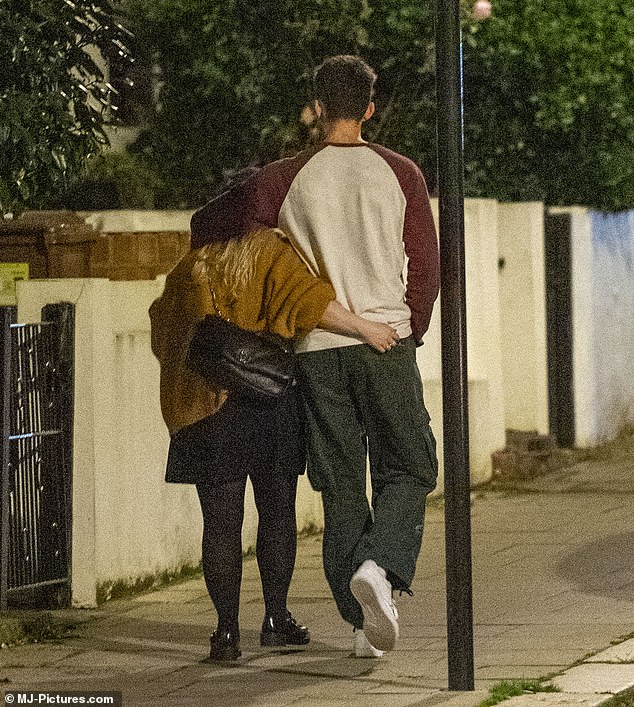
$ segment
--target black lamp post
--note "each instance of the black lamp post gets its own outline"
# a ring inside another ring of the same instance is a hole
[[[445,512],[448,660],[448,686],[450,690],[474,690],[474,682],[470,500],[465,274],[464,243],[463,141],[462,60],[459,0],[437,0],[436,51],[439,218],[441,270],[441,330],[442,352]]]

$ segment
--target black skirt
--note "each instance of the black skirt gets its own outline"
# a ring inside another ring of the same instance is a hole
[[[306,463],[304,433],[297,391],[293,389],[274,405],[260,405],[238,397],[229,397],[217,413],[178,431],[171,437],[165,480],[171,483],[190,483],[223,484],[243,479],[250,474],[300,474],[304,472]]]

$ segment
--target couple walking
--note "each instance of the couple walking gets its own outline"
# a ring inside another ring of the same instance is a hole
[[[218,615],[218,626],[211,638],[210,660],[234,660],[241,654],[238,618],[242,555],[241,536],[246,478],[251,477],[259,519],[256,554],[263,586],[265,616],[260,637],[261,645],[302,645],[310,642],[309,630],[295,620],[286,605],[296,554],[295,498],[297,478],[306,468],[313,488],[321,493],[324,512],[323,558],[326,576],[341,616],[355,629],[354,650],[358,657],[376,657],[395,646],[399,630],[392,590],[409,592],[422,539],[426,495],[436,486],[437,458],[415,354],[428,327],[439,284],[438,246],[424,177],[411,160],[362,138],[362,124],[373,116],[375,72],[357,56],[337,56],[326,60],[314,73],[315,109],[324,129],[324,141],[298,154],[254,171],[192,215],[192,250],[167,277],[164,294],[151,307],[153,349],[161,364],[161,406],[171,437],[166,481],[195,483],[203,512],[203,567],[207,587]],[[275,406],[261,407],[221,390],[213,390],[184,365],[194,323],[217,309],[244,328],[275,333],[295,340],[299,385]],[[366,496],[366,459],[369,455],[372,502]]]

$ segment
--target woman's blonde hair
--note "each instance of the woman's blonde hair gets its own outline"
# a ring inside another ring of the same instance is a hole
[[[233,239],[226,242],[209,244],[199,249],[198,257],[192,271],[194,277],[198,282],[206,281],[220,284],[228,291],[232,298],[236,298],[241,290],[248,286],[254,274],[258,256],[265,242],[272,237],[271,230],[259,230],[239,239]]]

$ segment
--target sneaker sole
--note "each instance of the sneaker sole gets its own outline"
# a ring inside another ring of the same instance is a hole
[[[365,646],[362,648],[358,648],[355,644],[354,651],[354,657],[362,659],[377,659],[382,657],[384,653],[382,650],[379,650],[370,646]]]
[[[384,651],[377,650],[376,652],[366,651],[354,652],[354,657],[357,659],[378,659],[384,656]]]
[[[398,624],[390,609],[385,610],[381,601],[372,584],[362,577],[353,577],[350,583],[350,590],[361,606],[364,618],[363,630],[370,644],[380,651],[389,651],[393,649],[398,637]]]

